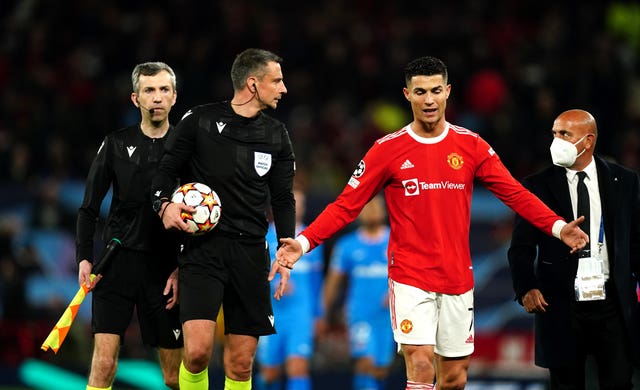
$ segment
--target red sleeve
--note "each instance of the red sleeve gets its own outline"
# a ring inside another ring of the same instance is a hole
[[[354,221],[366,203],[380,191],[388,176],[380,144],[374,144],[357,166],[344,189],[337,199],[326,207],[318,216],[302,233],[309,241],[311,249],[321,244],[350,223]]]
[[[555,222],[563,219],[554,212],[536,196],[529,191],[519,182],[510,173],[490,146],[483,139],[479,138],[477,151],[483,160],[477,169],[476,176],[479,181],[499,199],[526,220],[534,226],[549,235],[552,235],[552,227]]]

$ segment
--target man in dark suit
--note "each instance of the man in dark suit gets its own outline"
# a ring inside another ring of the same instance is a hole
[[[592,355],[598,368],[598,375],[601,389],[632,389],[632,364],[640,354],[640,309],[635,291],[640,275],[640,180],[638,174],[624,167],[593,155],[598,134],[596,122],[592,115],[582,110],[569,110],[559,115],[554,122],[552,131],[554,139],[550,149],[554,165],[523,180],[523,184],[558,214],[568,220],[584,215],[585,221],[581,228],[590,235],[590,244],[581,252],[572,255],[563,243],[543,234],[517,215],[508,256],[516,298],[528,313],[535,313],[535,364],[549,369],[551,389],[585,389],[585,364],[587,356]]]

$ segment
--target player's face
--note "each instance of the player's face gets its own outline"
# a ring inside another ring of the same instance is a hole
[[[280,64],[276,62],[269,62],[267,65],[265,75],[261,78],[256,80],[255,88],[256,88],[258,99],[262,109],[268,107],[275,109],[279,101],[287,91],[283,79],[283,75]]]
[[[177,94],[173,87],[171,76],[167,71],[162,71],[157,74],[152,76],[140,75],[139,80],[139,92],[132,94],[132,99],[137,106],[141,108],[143,119],[147,119],[153,122],[161,122],[167,119],[171,108],[176,103]],[[153,109],[153,114],[149,111]]]
[[[432,128],[444,121],[444,117],[446,108],[446,103],[450,93],[451,86],[446,83],[442,75],[421,76],[412,77],[408,86],[403,89],[406,98],[411,104],[414,120],[422,123],[428,128]]]

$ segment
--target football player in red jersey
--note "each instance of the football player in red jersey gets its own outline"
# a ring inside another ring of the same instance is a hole
[[[575,252],[588,242],[588,236],[577,226],[583,219],[567,223],[512,177],[495,152],[478,134],[447,122],[445,118],[446,103],[451,91],[445,63],[435,57],[422,57],[410,62],[405,69],[406,86],[403,91],[412,108],[413,121],[401,129],[376,141],[360,162],[342,193],[296,239],[286,238],[276,257],[281,266],[293,267],[298,258],[324,241],[355,219],[365,204],[380,191],[384,191],[391,227],[388,254],[390,307],[394,337],[404,355],[407,378],[406,389],[432,389],[436,377],[439,389],[461,389],[465,387],[470,355],[474,349],[473,304],[473,276],[469,245],[470,207],[474,181],[481,183],[506,204],[539,229],[560,239]]]

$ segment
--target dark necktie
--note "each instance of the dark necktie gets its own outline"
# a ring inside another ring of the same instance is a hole
[[[584,216],[585,218],[584,222],[580,224],[580,228],[588,235],[590,235],[590,203],[588,190],[584,181],[586,173],[582,171],[576,173],[579,180],[577,186],[577,217]]]

